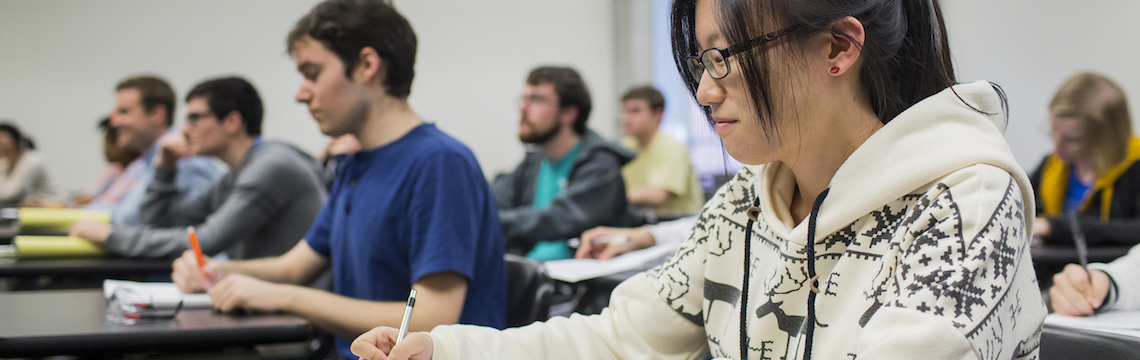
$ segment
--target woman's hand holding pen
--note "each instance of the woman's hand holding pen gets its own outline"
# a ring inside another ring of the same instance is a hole
[[[427,333],[420,332],[407,334],[405,338],[396,345],[396,339],[399,333],[399,329],[391,327],[380,326],[373,329],[357,337],[351,345],[350,350],[362,360],[431,360],[433,353],[433,341]]]
[[[172,264],[173,270],[172,277],[173,281],[183,293],[199,293],[204,292],[210,288],[220,277],[218,266],[218,262],[208,258],[204,258],[205,266],[200,267],[198,263],[197,257],[193,250],[188,250]]]
[[[1079,316],[1092,315],[1096,309],[1102,305],[1108,291],[1111,281],[1106,273],[1096,270],[1085,271],[1079,264],[1068,264],[1061,273],[1054,275],[1053,284],[1049,291],[1053,310],[1057,313],[1072,316]]]

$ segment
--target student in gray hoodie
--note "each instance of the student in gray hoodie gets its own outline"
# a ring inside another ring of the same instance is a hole
[[[187,122],[181,132],[161,138],[155,178],[148,186],[140,211],[140,226],[114,226],[92,222],[76,223],[71,233],[102,245],[108,252],[126,257],[147,258],[176,257],[189,248],[187,226],[195,226],[204,254],[213,255],[224,252],[232,259],[245,259],[280,255],[289,250],[308,229],[327,197],[321,170],[314,158],[291,145],[275,141],[263,141],[261,136],[262,104],[256,89],[243,78],[231,77],[206,81],[196,86],[187,97]],[[227,164],[232,170],[195,199],[183,204],[176,203],[177,188],[174,182],[178,171],[172,165],[180,158],[191,155],[213,156]]]
[[[620,168],[634,157],[631,152],[615,144],[606,141],[586,127],[591,105],[589,93],[579,74],[573,68],[557,67],[538,67],[529,74],[519,109],[521,114],[519,136],[521,141],[532,146],[522,162],[513,172],[494,181],[493,186],[508,252],[522,254],[537,260],[572,258],[575,254],[566,244],[566,240],[596,226],[631,226],[633,221],[629,210]]]

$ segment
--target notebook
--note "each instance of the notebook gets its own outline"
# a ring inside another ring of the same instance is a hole
[[[14,244],[14,255],[20,259],[50,259],[73,258],[103,258],[107,256],[103,248],[87,240],[70,236],[52,236],[20,235],[15,237]]]
[[[183,294],[174,283],[164,282],[139,282],[108,279],[104,281],[103,286],[105,296],[108,300],[114,295],[120,302],[135,303],[142,303],[156,305],[173,305],[181,301],[184,309],[209,309],[211,299],[208,294]]]

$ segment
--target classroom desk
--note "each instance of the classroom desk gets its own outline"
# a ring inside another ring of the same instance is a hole
[[[0,259],[0,291],[23,290],[58,289],[101,288],[103,279],[113,279],[142,281],[155,279],[167,281],[172,271],[172,260],[110,259],[72,259],[50,260],[28,260]]]
[[[172,271],[173,260],[115,259],[72,259],[50,260],[26,260],[0,259],[0,277],[60,276],[78,276],[109,277],[129,275],[169,275]]]
[[[581,281],[575,284],[570,284],[559,281],[564,286],[571,286],[574,290],[581,293],[573,307],[573,312],[587,315],[598,314],[608,305],[611,293],[622,282],[637,274],[654,268],[668,260],[672,252],[656,259],[646,262],[634,269],[614,274]]]
[[[307,320],[293,315],[230,315],[218,313],[210,309],[183,310],[173,319],[158,319],[131,325],[106,321],[106,303],[102,289],[74,290],[0,293],[0,358],[59,355],[106,356],[155,351],[160,352],[201,352],[265,344],[303,341],[310,337],[313,329]]]

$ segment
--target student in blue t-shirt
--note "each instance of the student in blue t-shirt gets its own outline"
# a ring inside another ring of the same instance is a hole
[[[349,350],[351,339],[376,326],[399,326],[410,289],[419,292],[409,329],[422,332],[440,324],[472,324],[503,328],[506,321],[506,279],[502,238],[494,197],[470,149],[421,119],[409,108],[408,99],[417,40],[407,20],[382,1],[330,0],[320,4],[298,22],[287,38],[288,49],[304,78],[295,99],[307,104],[324,135],[355,134],[363,149],[346,158],[331,189],[328,202],[303,240],[281,257],[247,261],[209,262],[200,270],[191,252],[175,261],[173,279],[184,292],[209,290],[214,308],[224,311],[237,309],[298,314],[338,336],[337,349],[342,356],[353,357]],[[331,266],[334,276],[335,294],[303,287]]]

